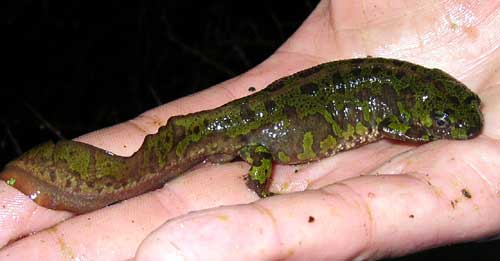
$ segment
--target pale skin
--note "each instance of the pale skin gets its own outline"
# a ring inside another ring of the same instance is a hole
[[[101,259],[121,259],[157,260],[181,257],[188,259],[212,258],[271,259],[344,259],[398,256],[436,246],[491,237],[500,233],[500,51],[500,3],[496,1],[411,1],[333,1],[323,0],[297,31],[266,61],[244,74],[196,94],[172,102],[149,111],[133,120],[77,138],[81,141],[109,150],[120,155],[130,155],[140,146],[145,135],[154,132],[171,116],[217,107],[229,101],[249,94],[248,89],[252,85],[258,89],[283,76],[326,61],[371,55],[397,58],[445,70],[462,81],[480,96],[483,102],[484,130],[478,138],[466,141],[440,141],[418,146],[382,141],[317,162],[301,166],[276,165],[272,191],[288,193],[262,200],[246,187],[243,178],[248,168],[247,163],[239,162],[198,168],[167,184],[164,188],[88,214],[75,216],[68,212],[50,210],[36,205],[23,194],[1,182],[0,187],[0,243],[0,260],[7,257],[17,260],[42,257],[47,260],[75,258],[92,260]],[[22,236],[27,236],[13,244],[6,243]]]

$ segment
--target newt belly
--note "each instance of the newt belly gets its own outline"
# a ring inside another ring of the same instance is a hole
[[[205,160],[224,162],[239,158],[250,164],[248,183],[261,197],[269,195],[268,189],[271,177],[272,163],[297,164],[313,161],[384,138],[413,142],[426,142],[438,139],[468,139],[477,136],[482,128],[482,116],[480,110],[480,99],[462,83],[440,70],[427,68],[404,61],[380,58],[364,58],[325,63],[277,80],[261,91],[214,109],[170,118],[165,126],[161,127],[156,134],[148,135],[139,150],[129,157],[121,157],[90,145],[73,141],[48,142],[32,149],[6,165],[0,177],[44,207],[81,213],[88,212],[160,187],[166,182]]]

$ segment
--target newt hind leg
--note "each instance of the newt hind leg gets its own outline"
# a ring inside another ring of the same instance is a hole
[[[242,159],[251,165],[248,174],[247,186],[251,189],[255,191],[261,198],[273,195],[268,191],[271,183],[272,169],[272,155],[268,149],[264,146],[257,144],[252,144],[244,147],[239,151],[239,154]]]

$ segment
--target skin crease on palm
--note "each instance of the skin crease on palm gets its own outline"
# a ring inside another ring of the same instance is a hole
[[[259,200],[253,192],[247,189],[243,178],[249,166],[242,162],[205,166],[194,170],[167,184],[164,188],[88,214],[75,216],[67,212],[49,210],[38,206],[21,193],[2,182],[0,188],[0,244],[4,246],[0,251],[0,259],[26,260],[43,258],[48,260],[69,259],[128,259],[157,260],[181,257],[189,259],[230,257],[272,259],[328,258],[333,259],[374,258],[397,256],[440,245],[481,239],[500,234],[500,92],[500,3],[496,1],[325,1],[321,2],[294,35],[278,49],[274,55],[247,73],[206,90],[156,108],[130,121],[77,138],[120,155],[130,155],[140,146],[145,135],[154,132],[171,116],[217,107],[231,100],[247,95],[249,86],[264,87],[275,79],[326,61],[371,55],[407,60],[429,67],[438,67],[461,80],[481,97],[485,124],[482,135],[469,141],[438,141],[417,147],[395,142],[381,141],[311,164],[300,166],[276,166],[272,190],[281,192],[306,191]],[[7,244],[17,238],[38,231],[13,243]]]

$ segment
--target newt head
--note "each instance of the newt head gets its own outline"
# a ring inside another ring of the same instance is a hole
[[[417,87],[402,89],[400,97],[396,103],[398,112],[383,119],[379,126],[379,130],[385,137],[400,140],[407,141],[426,142],[441,139],[446,139],[461,140],[470,139],[478,136],[482,129],[483,123],[483,118],[480,108],[480,98],[463,84],[442,71],[433,68],[428,75],[422,79],[417,79],[422,81]]]

